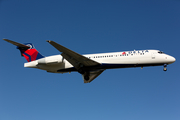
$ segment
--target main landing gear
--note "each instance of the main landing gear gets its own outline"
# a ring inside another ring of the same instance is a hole
[[[84,78],[87,82],[89,79],[89,75],[85,75]]]
[[[168,64],[164,64],[164,66],[163,71],[167,71],[167,67],[166,69],[167,65]]]
[[[89,79],[89,73],[90,72],[86,71],[83,76],[84,76],[84,78],[87,82]]]
[[[78,70],[79,73],[83,75],[84,79],[84,80],[88,81],[89,79],[89,71],[86,71],[81,68]]]

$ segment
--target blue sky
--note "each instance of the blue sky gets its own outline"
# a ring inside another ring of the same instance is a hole
[[[77,73],[65,74],[55,74],[36,69],[24,68],[23,65],[26,61],[20,54],[16,47],[2,40],[0,42],[1,48],[0,52],[1,56],[0,68],[0,120],[47,120],[51,119],[56,120],[62,119],[69,120],[86,120],[99,119],[108,120],[110,119],[117,120],[121,119],[126,120],[180,120],[180,98],[179,94],[180,90],[179,60],[180,42],[180,0],[151,0],[147,1],[141,0],[129,0],[119,1],[112,0],[84,1],[80,0],[76,1],[34,0],[20,0],[16,1],[12,0],[0,0],[0,38],[7,38],[21,43],[25,43],[29,42],[33,43],[40,53],[46,56],[60,54],[57,50],[47,43],[46,40],[52,40],[64,46],[81,54],[108,52],[149,49],[157,49],[176,57],[176,62],[168,66],[168,71],[164,72],[162,66],[157,67],[135,68],[106,70],[99,77],[89,84],[84,84],[81,75]]]

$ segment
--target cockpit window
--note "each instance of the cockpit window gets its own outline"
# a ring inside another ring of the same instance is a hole
[[[157,52],[160,54],[164,54],[165,53],[161,51]]]

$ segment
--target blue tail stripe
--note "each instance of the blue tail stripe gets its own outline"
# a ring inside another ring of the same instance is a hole
[[[39,53],[38,54],[36,59],[44,58],[44,56]]]
[[[23,54],[24,54],[29,57],[29,61],[31,61],[31,56],[28,54],[24,52]]]

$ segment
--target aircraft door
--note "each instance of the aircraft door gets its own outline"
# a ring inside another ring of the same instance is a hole
[[[155,53],[152,53],[151,57],[153,58],[151,59],[155,59]]]

